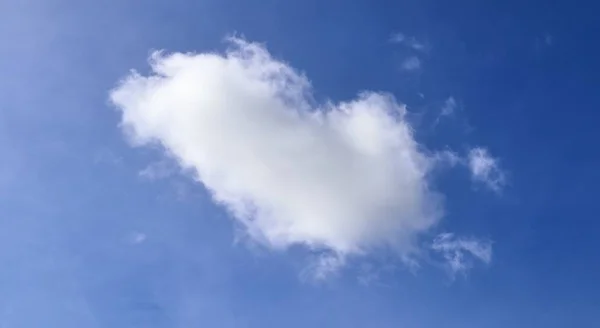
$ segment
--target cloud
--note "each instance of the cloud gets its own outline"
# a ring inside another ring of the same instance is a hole
[[[477,260],[487,264],[491,263],[492,257],[492,249],[491,242],[478,240],[474,238],[457,238],[451,233],[442,233],[435,238],[431,247],[434,251],[439,252],[443,256],[450,271],[453,276],[459,273],[464,273],[473,267],[474,260]]]
[[[481,147],[477,147],[470,150],[468,156],[468,166],[470,170],[473,181],[480,182],[492,190],[498,192],[505,186],[506,182],[505,173],[499,168],[498,160],[490,155],[487,149]]]
[[[411,56],[403,61],[402,66],[401,64],[402,69],[409,71],[418,70],[421,66],[421,62],[419,58],[415,56]]]
[[[425,51],[427,50],[427,46],[423,43],[418,41],[416,38],[412,37],[408,37],[404,34],[400,32],[396,33],[394,33],[390,36],[389,41],[390,42],[396,44],[400,44],[418,51]]]
[[[366,264],[365,264],[361,266],[359,275],[357,276],[357,280],[361,285],[365,286],[369,286],[376,282],[380,280],[380,276],[379,272],[375,269],[374,269],[372,265]]]
[[[300,277],[303,281],[316,282],[320,282],[325,281],[333,275],[339,272],[339,270],[345,263],[345,258],[336,254],[321,254],[311,261],[310,265],[301,272]]]
[[[453,114],[457,107],[457,104],[454,98],[455,97],[450,96],[452,97],[447,98],[445,102],[441,109],[440,116],[448,116]]]
[[[432,154],[431,158],[435,160],[436,167],[441,167],[439,168],[448,167],[454,167],[459,164],[464,164],[464,159],[456,153],[452,151],[447,149],[448,150],[439,151]]]
[[[150,59],[152,74],[146,77],[134,72],[121,82],[109,95],[122,115],[122,127],[134,145],[160,144],[168,155],[176,160],[183,169],[191,171],[210,193],[214,201],[228,210],[252,240],[274,249],[285,249],[293,245],[302,245],[323,254],[313,267],[317,277],[323,276],[345,263],[346,256],[364,254],[376,248],[390,248],[407,260],[418,249],[416,240],[436,224],[443,215],[442,195],[432,190],[430,172],[440,161],[437,153],[428,151],[413,138],[413,130],[405,118],[406,108],[387,93],[363,92],[354,99],[337,103],[315,104],[311,96],[311,85],[308,79],[287,64],[273,58],[263,46],[232,37],[230,48],[224,53],[154,53]]]
[[[449,96],[445,101],[442,107],[441,108],[439,115],[438,115],[433,123],[433,128],[437,127],[440,122],[442,118],[446,117],[451,116],[453,115],[457,107],[457,103],[453,96]]]
[[[390,36],[389,41],[392,43],[401,43],[405,41],[406,40],[406,36],[402,33],[400,32],[396,32],[398,33],[394,33]]]
[[[139,244],[143,243],[146,239],[147,238],[146,234],[136,231],[134,233],[133,231],[129,237],[129,240],[131,244]]]
[[[150,180],[157,180],[166,178],[173,175],[177,173],[178,171],[176,166],[177,164],[165,159],[158,161],[149,164],[137,174],[142,178]]]

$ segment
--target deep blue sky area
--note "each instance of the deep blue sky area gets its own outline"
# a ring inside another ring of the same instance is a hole
[[[600,120],[600,52],[598,12],[600,5],[592,1],[517,1],[433,0],[377,1],[174,0],[124,1],[8,0],[0,2],[0,282],[0,328],[41,327],[397,327],[416,328],[441,327],[600,327],[600,254],[599,250]],[[310,255],[301,245],[282,252],[238,241],[238,226],[201,185],[182,174],[154,180],[145,179],[138,173],[163,157],[159,147],[132,148],[119,127],[120,115],[109,102],[109,92],[133,68],[146,75],[150,51],[183,52],[220,52],[227,48],[224,37],[234,35],[265,44],[270,53],[303,73],[311,82],[316,102],[349,100],[364,90],[389,92],[406,105],[417,141],[431,150],[451,149],[461,154],[478,145],[487,147],[506,174],[506,186],[498,193],[470,182],[468,169],[458,168],[440,174],[432,186],[444,194],[446,214],[436,229],[493,240],[493,259],[489,265],[477,265],[466,274],[452,277],[443,269],[425,259],[418,271],[412,272],[385,250],[349,264],[325,282],[312,283],[300,277]],[[448,97],[457,101],[454,114],[436,121]],[[358,279],[367,267],[374,269],[379,277],[367,285]],[[391,40],[400,33],[408,40],[417,40],[423,49]],[[418,69],[403,69],[403,62],[414,55],[420,60]]]

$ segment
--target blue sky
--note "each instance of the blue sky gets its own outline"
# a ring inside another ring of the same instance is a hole
[[[596,73],[600,48],[595,41],[598,24],[593,3],[522,1],[167,1],[80,3],[56,0],[8,1],[0,3],[0,151],[0,327],[539,327],[598,327],[600,257],[597,250],[598,172]],[[164,52],[150,66],[148,59],[156,49]],[[155,75],[161,64],[168,70]]]

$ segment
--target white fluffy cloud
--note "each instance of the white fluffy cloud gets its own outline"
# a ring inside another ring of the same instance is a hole
[[[342,264],[345,255],[363,253],[378,247],[389,247],[404,256],[414,251],[417,237],[434,226],[442,216],[441,195],[431,190],[429,183],[429,172],[439,161],[438,154],[427,152],[414,140],[411,127],[405,119],[405,108],[389,94],[366,92],[349,101],[316,105],[312,102],[310,81],[287,64],[272,58],[263,46],[238,39],[231,39],[231,48],[224,53],[154,53],[151,58],[152,74],[146,77],[134,72],[111,92],[111,100],[122,113],[122,127],[136,145],[160,144],[183,169],[194,172],[197,178],[211,193],[214,200],[226,208],[253,240],[273,248],[282,249],[295,244],[328,251],[338,257],[325,257],[325,268],[334,268]]]
[[[499,192],[506,183],[505,174],[500,168],[497,159],[491,156],[487,149],[480,147],[472,148],[468,155],[468,166],[470,170],[472,178],[474,181],[482,183],[489,188],[497,192]]]
[[[432,245],[432,249],[442,254],[452,274],[463,273],[472,267],[475,259],[486,264],[490,264],[492,257],[492,247],[490,241],[483,241],[473,238],[460,238],[456,237],[451,233],[442,233],[435,238]]]

